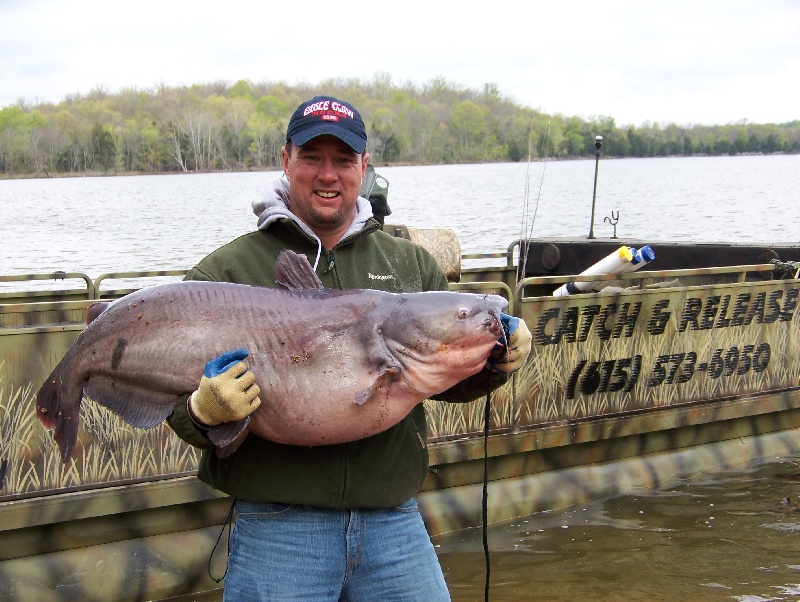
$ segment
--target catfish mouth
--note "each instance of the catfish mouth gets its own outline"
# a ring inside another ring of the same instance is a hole
[[[503,334],[503,330],[500,324],[500,310],[494,307],[487,308],[488,317],[484,320],[483,324],[494,336],[499,338]]]

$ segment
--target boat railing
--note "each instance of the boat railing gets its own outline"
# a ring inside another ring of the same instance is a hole
[[[462,261],[473,260],[478,260],[483,261],[488,260],[505,259],[505,269],[515,268],[515,252],[519,249],[521,242],[519,239],[510,244],[505,252],[462,253],[461,256]]]
[[[510,250],[509,252],[479,253],[465,253],[461,255],[462,260],[484,260],[505,259],[507,267],[513,267],[513,254]]]
[[[93,298],[99,300],[103,299],[118,298],[135,291],[149,284],[155,284],[155,279],[160,279],[164,277],[182,277],[186,275],[189,270],[181,269],[174,270],[142,271],[133,271],[115,272],[103,274],[93,281],[92,288]],[[101,284],[109,281],[120,280],[125,281],[136,280],[136,286],[130,286],[130,282],[126,283],[126,286],[122,288],[102,289]]]
[[[12,285],[6,286],[0,286],[0,303],[13,302],[17,300],[23,300],[27,301],[44,299],[49,300],[62,300],[91,299],[93,283],[90,277],[84,273],[76,272],[55,271],[48,273],[39,273],[0,275],[0,284],[7,283],[36,282],[47,282],[51,284],[40,288],[20,290],[20,288]],[[86,287],[69,286],[68,281],[83,281]]]
[[[59,271],[48,273],[35,273],[8,275],[0,275],[0,284],[9,283],[10,286],[0,287],[0,304],[47,301],[48,302],[110,299],[119,297],[149,285],[163,283],[163,277],[183,277],[189,271],[185,269],[176,269],[172,270],[156,270],[130,271],[106,273],[94,279],[82,272],[69,272]],[[104,288],[100,286],[114,280],[124,281],[121,287],[118,283],[116,288]],[[43,287],[25,286],[20,283],[42,282]],[[83,285],[79,286],[74,285],[70,286],[69,281],[82,281]],[[19,283],[18,287],[10,283]]]

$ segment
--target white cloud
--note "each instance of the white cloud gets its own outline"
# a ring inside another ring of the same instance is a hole
[[[334,3],[274,3],[250,0],[185,2],[142,0],[136,3],[111,3],[99,0],[6,0],[0,7],[0,107],[20,100],[57,102],[69,94],[86,93],[99,84],[113,91],[126,87],[151,88],[159,83],[178,85],[223,80],[314,82],[333,77],[371,79],[377,71],[390,74],[396,84],[409,81],[420,85],[437,76],[473,89],[491,81],[515,101],[549,112],[584,116],[607,115],[622,124],[652,121],[687,123],[724,123],[744,118],[758,122],[800,119],[800,111],[792,97],[800,64],[800,38],[795,34],[800,17],[800,4],[791,0],[674,1],[657,5],[630,0],[539,3],[525,1],[477,5],[413,0],[389,6]]]

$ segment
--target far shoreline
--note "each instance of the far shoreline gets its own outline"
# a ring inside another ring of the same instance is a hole
[[[173,171],[149,172],[135,171],[131,172],[119,171],[53,172],[22,174],[0,174],[0,181],[13,180],[42,179],[59,179],[89,177],[144,176],[163,175],[185,175],[208,174],[243,173],[253,172],[258,173],[281,171],[281,166],[277,165],[260,168],[253,167],[240,169],[191,171]],[[575,156],[573,157],[533,157],[528,161],[488,161],[457,163],[436,163],[424,164],[408,162],[386,162],[379,164],[373,164],[376,169],[391,167],[426,167],[452,165],[472,165],[510,163],[539,163],[573,161],[591,161],[593,157]],[[610,155],[601,155],[602,160],[683,158],[745,157],[760,156],[781,156],[800,155],[800,152],[779,151],[771,153],[762,153],[712,154],[699,153],[688,155],[675,154],[651,157],[621,157]]]

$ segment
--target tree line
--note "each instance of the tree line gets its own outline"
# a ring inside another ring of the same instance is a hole
[[[70,95],[58,103],[19,103],[0,109],[0,173],[7,177],[99,173],[151,173],[231,171],[277,167],[289,117],[299,103],[317,94],[330,94],[348,101],[358,108],[366,123],[369,140],[368,149],[375,164],[440,164],[593,157],[595,136],[603,136],[603,156],[642,157],[800,152],[800,120],[779,124],[738,123],[712,126],[646,123],[618,127],[613,118],[552,115],[519,104],[503,95],[496,84],[488,83],[481,89],[465,88],[439,77],[423,84],[394,84],[389,74],[377,74],[372,80],[332,79],[315,84],[288,85],[282,82],[216,82],[180,87],[162,85],[150,90],[131,88],[111,93],[99,86],[86,94]]]

